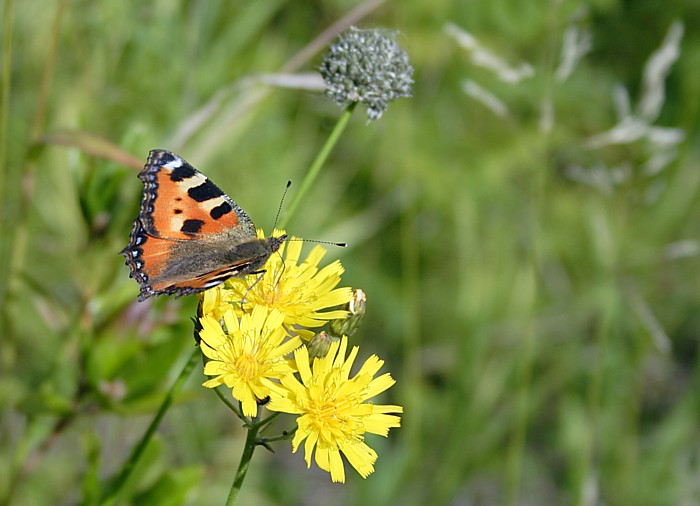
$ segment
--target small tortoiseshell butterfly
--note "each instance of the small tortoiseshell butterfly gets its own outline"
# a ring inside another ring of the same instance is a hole
[[[144,183],[143,196],[139,215],[135,220],[128,244],[121,252],[131,270],[130,277],[135,278],[140,286],[139,302],[153,295],[170,294],[181,296],[200,292],[215,286],[229,278],[258,272],[273,252],[277,251],[287,236],[258,239],[255,226],[246,213],[227,195],[207,178],[179,156],[164,150],[151,150],[145,167],[138,176]]]

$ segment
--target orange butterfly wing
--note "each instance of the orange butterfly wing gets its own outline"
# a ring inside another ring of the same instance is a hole
[[[170,152],[162,150],[152,150],[146,165],[139,177],[144,183],[144,196],[139,217],[147,234],[161,238],[188,240],[196,239],[203,235],[217,234],[229,229],[242,226],[248,235],[255,236],[255,227],[245,212],[217,186],[188,163]]]
[[[191,165],[176,155],[164,150],[152,150],[149,155],[147,162],[139,177],[144,183],[143,197],[139,217],[134,221],[129,243],[121,252],[131,270],[130,276],[139,282],[141,288],[140,301],[152,295],[173,294],[178,296],[199,292],[217,285],[229,277],[254,272],[262,266],[272,252],[278,249],[287,236],[257,240],[255,227],[245,212],[219,188]]]

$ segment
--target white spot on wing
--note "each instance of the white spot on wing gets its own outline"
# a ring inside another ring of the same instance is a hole
[[[169,224],[170,230],[176,231],[180,231],[186,219],[186,215],[176,215],[171,217]]]
[[[182,184],[186,183],[186,187],[189,189],[201,185],[207,181],[207,177],[200,173],[195,173],[194,175],[184,180]]]

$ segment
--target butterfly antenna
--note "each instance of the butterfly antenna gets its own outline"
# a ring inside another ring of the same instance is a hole
[[[343,248],[347,247],[347,243],[341,242],[337,242],[321,240],[307,239],[303,238],[299,238],[293,237],[295,238],[289,238],[288,241],[297,241],[313,243],[330,245]]]
[[[275,229],[282,209],[285,198],[290,187],[293,181],[289,180],[288,180],[281,199],[279,205],[277,213],[274,221],[273,230]]]
[[[289,189],[292,184],[292,180],[288,180],[281,199],[280,202],[273,226],[273,230],[275,229],[278,221],[285,198]],[[303,239],[295,238],[287,240],[291,240],[307,242],[331,245],[339,247],[347,247],[347,243],[342,243],[329,241],[317,240]]]
[[[282,195],[274,222],[273,231],[275,230],[283,205],[285,198],[290,187],[293,181],[288,180]],[[279,252],[279,248],[276,253],[280,258],[282,269],[279,273],[275,282],[275,285],[277,285],[283,274],[286,267],[285,263],[280,251]]]
[[[274,222],[273,229],[275,229],[281,212],[286,195],[293,181],[288,180],[282,196]],[[288,238],[287,241],[291,240],[331,245],[339,247],[346,247],[347,243],[343,243],[328,241],[314,240],[295,238],[294,239]],[[282,267],[274,284],[278,284],[286,269],[286,265],[279,250],[275,251],[280,257]],[[260,281],[260,277],[256,282]]]

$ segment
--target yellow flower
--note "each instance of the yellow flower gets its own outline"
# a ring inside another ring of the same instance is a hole
[[[284,315],[276,310],[269,310],[262,306],[257,306],[251,314],[245,314],[239,322],[231,306],[223,315],[225,330],[218,319],[211,315],[205,315],[200,320],[203,328],[200,332],[202,352],[210,359],[204,366],[204,374],[214,377],[202,384],[206,387],[213,388],[223,384],[232,389],[232,396],[242,403],[243,415],[248,416],[257,416],[257,399],[263,399],[270,394],[269,387],[263,382],[265,378],[281,378],[295,370],[291,361],[283,358],[301,344],[301,340],[296,337],[283,342],[287,334],[283,326]]]
[[[198,313],[200,317],[208,315],[213,316],[218,322],[222,319],[225,312],[229,310],[233,301],[229,299],[227,290],[221,290],[222,285],[217,285],[216,287],[206,290],[200,295],[200,299]]]
[[[346,304],[352,297],[350,288],[337,288],[344,270],[338,260],[319,270],[318,265],[327,251],[317,244],[304,261],[298,264],[303,242],[292,238],[279,249],[279,253],[272,254],[264,267],[266,271],[263,275],[250,275],[244,278],[233,278],[227,281],[222,291],[227,292],[219,298],[238,303],[244,299],[246,313],[252,307],[260,305],[280,310],[285,316],[283,321],[287,327],[293,330],[303,338],[310,339],[314,333],[299,328],[313,328],[323,326],[327,321],[345,317],[347,312],[343,310],[324,311],[325,309]],[[239,304],[233,304],[238,315],[244,312]],[[281,235],[282,231],[274,231],[273,235]],[[262,239],[263,235],[259,230],[258,234]],[[282,255],[287,250],[283,261]]]
[[[387,436],[390,428],[400,426],[400,417],[389,413],[403,413],[403,407],[394,405],[377,405],[366,401],[391,387],[395,382],[388,373],[373,378],[384,362],[374,355],[368,359],[353,378],[349,377],[352,365],[357,355],[358,347],[354,347],[346,360],[347,338],[343,337],[340,342],[333,343],[326,357],[315,359],[311,365],[306,347],[296,349],[294,355],[301,382],[291,373],[281,379],[281,385],[266,381],[271,391],[271,400],[267,407],[271,410],[301,415],[297,419],[298,427],[292,443],[294,453],[305,440],[305,460],[309,468],[314,452],[317,465],[330,473],[333,482],[345,482],[345,472],[341,452],[364,479],[372,473],[377,456],[376,452],[364,443],[364,432]]]

